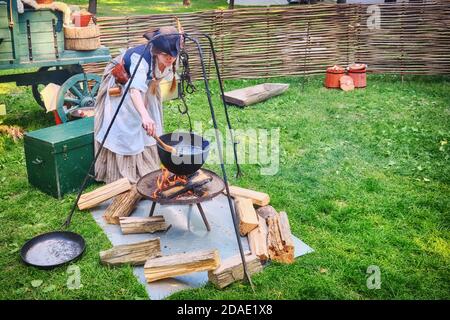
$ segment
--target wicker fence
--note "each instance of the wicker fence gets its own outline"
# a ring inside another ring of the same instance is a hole
[[[213,38],[223,78],[260,78],[278,76],[323,73],[326,67],[336,64],[345,66],[355,61],[368,64],[370,72],[385,73],[450,74],[450,0],[437,0],[424,3],[388,3],[372,7],[368,5],[324,4],[269,8],[265,9],[258,8],[231,10],[221,10],[177,15],[187,32],[204,32],[210,34]],[[110,48],[113,55],[117,54],[120,48],[125,48],[143,42],[142,34],[157,26],[166,25],[174,25],[173,15],[149,15],[143,16],[104,18],[99,19],[102,35],[102,43]],[[194,46],[190,43],[187,50],[190,53],[194,77],[198,77],[200,73],[199,59]],[[207,42],[201,38],[201,43],[204,48],[208,72],[213,72],[210,52],[207,49]],[[104,66],[101,65],[90,66],[91,71],[99,72]],[[380,20],[376,20],[378,11]]]

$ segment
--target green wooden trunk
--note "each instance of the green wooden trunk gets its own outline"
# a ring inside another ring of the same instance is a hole
[[[24,145],[28,177],[29,183],[36,187],[42,191],[60,199],[66,193],[78,191],[94,157],[93,137],[94,117],[69,122],[59,125],[27,133],[24,138]]]

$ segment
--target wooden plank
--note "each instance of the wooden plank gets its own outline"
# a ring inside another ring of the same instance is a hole
[[[155,258],[148,259],[144,266],[144,272],[147,282],[151,282],[162,279],[196,272],[214,270],[220,265],[220,258],[218,250],[205,250],[201,251],[177,254]]]
[[[163,216],[155,216],[151,217],[120,217],[120,224],[121,230],[123,234],[149,233],[153,233],[159,231],[167,231],[171,225],[166,223]]]
[[[142,197],[137,190],[136,185],[132,185],[130,190],[120,194],[116,196],[112,202],[108,207],[105,212],[103,216],[107,223],[112,224],[119,224],[120,217],[128,217],[134,210],[139,201],[143,198]]]
[[[224,97],[226,102],[234,104],[242,107],[251,105],[260,102],[264,101],[270,98],[281,94],[289,88],[289,84],[275,83],[266,83],[258,85],[235,90],[224,93]]]
[[[81,195],[79,200],[78,205],[79,210],[83,210],[88,209],[94,207],[103,202],[119,194],[131,189],[131,185],[127,178],[123,178],[111,183],[103,186],[91,192],[86,193]]]
[[[245,198],[235,197],[235,203],[236,213],[239,219],[239,228],[241,236],[246,236],[249,232],[257,227],[259,223],[258,218],[251,199]]]
[[[235,186],[229,186],[230,193],[233,198],[238,197],[251,199],[254,205],[261,206],[265,206],[269,204],[270,203],[270,199],[269,195],[265,193],[252,190],[239,187]],[[226,194],[226,190],[222,191]]]
[[[160,239],[156,237],[156,239],[149,240],[131,244],[121,245],[115,246],[108,250],[100,252],[100,257],[101,263],[105,265],[116,266],[125,264],[136,265],[143,265],[149,258],[161,256]]]
[[[212,271],[208,271],[208,277],[209,281],[213,283],[217,288],[223,288],[235,282],[244,278],[244,271],[241,257],[239,254],[223,260],[218,268]],[[256,255],[252,255],[247,252],[245,258],[247,270],[250,276],[254,274],[263,270],[263,264]]]

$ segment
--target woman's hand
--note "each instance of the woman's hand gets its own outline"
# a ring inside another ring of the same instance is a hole
[[[156,134],[156,126],[154,121],[148,115],[144,115],[142,119],[142,125],[143,127],[146,131],[148,135],[153,136]]]
[[[150,136],[154,136],[156,133],[156,126],[154,121],[149,115],[149,114],[144,105],[141,92],[137,89],[131,87],[130,92],[131,98],[135,107],[139,113],[141,117],[142,121],[142,126],[145,130]]]

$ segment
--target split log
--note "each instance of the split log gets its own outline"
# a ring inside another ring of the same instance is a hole
[[[95,190],[81,195],[79,200],[78,205],[79,210],[83,210],[88,209],[94,207],[103,202],[117,195],[127,191],[131,189],[131,185],[127,178],[123,178],[116,181],[98,188]]]
[[[281,263],[294,263],[294,247],[289,225],[287,214],[284,212],[282,219],[281,217],[272,206],[265,206],[257,210],[258,215],[266,221],[267,225],[267,244],[269,256],[270,259]]]
[[[214,270],[220,265],[220,258],[218,250],[206,250],[204,251],[200,251],[181,254],[177,254],[155,258],[148,259],[144,267],[144,272],[147,282],[150,282],[162,279],[186,274],[194,272]]]
[[[265,206],[269,204],[270,200],[270,199],[269,195],[265,193],[239,187],[233,186],[229,186],[230,193],[233,198],[238,197],[251,199],[254,205],[261,206]],[[224,190],[225,195],[226,194],[226,190]]]
[[[173,198],[190,190],[192,190],[201,186],[211,181],[212,179],[213,178],[202,171],[188,181],[188,183],[184,185],[177,185],[167,189],[161,192],[160,196],[165,199],[169,199]]]
[[[256,211],[259,216],[267,220],[270,217],[276,216],[278,214],[277,212],[272,206],[268,205],[266,206],[264,206],[257,209]]]
[[[142,197],[137,190],[136,185],[133,185],[130,190],[119,195],[115,197],[113,201],[108,207],[105,212],[103,216],[107,223],[112,224],[119,224],[120,217],[128,217],[133,211],[136,207],[137,203],[141,200]]]
[[[281,236],[284,248],[284,250],[287,254],[286,253],[286,257],[289,257],[289,262],[291,258],[292,256],[292,262],[293,262],[295,254],[295,248],[293,239],[288,218],[287,213],[283,211],[282,210],[279,214],[280,220],[280,224],[279,222]]]
[[[236,255],[222,261],[220,265],[216,270],[208,272],[208,278],[213,284],[219,288],[223,288],[227,286],[236,281],[244,279],[244,271],[241,257],[240,255]],[[261,271],[263,269],[263,265],[256,255],[245,254],[246,265],[249,275],[251,275]]]
[[[167,231],[170,227],[170,225],[166,223],[163,216],[155,216],[151,217],[119,217],[122,234],[128,234],[149,233],[153,233],[159,231]]]
[[[146,261],[150,258],[157,257],[161,256],[160,239],[156,237],[156,239],[149,240],[131,244],[121,245],[115,246],[108,250],[100,252],[100,259],[103,264],[113,266],[121,265],[125,264],[138,265],[144,265]]]
[[[269,255],[267,245],[267,229],[266,220],[258,215],[258,227],[248,233],[248,240],[249,244],[252,254],[256,255],[263,263],[269,259]]]
[[[259,224],[257,215],[255,210],[253,206],[252,200],[245,198],[236,197],[235,200],[236,213],[239,219],[239,228],[241,236],[245,236],[252,230],[256,228]]]

